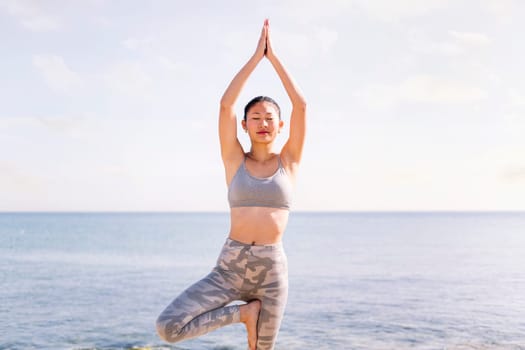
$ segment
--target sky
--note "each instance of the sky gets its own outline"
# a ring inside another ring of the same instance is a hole
[[[0,0],[0,211],[228,211],[227,190],[219,147],[217,124],[220,97],[233,77],[254,52],[264,19],[269,17],[274,49],[305,94],[308,104],[308,128],[304,155],[295,189],[293,211],[488,211],[525,210],[525,70],[522,65],[525,55],[524,24],[525,2],[516,0],[362,0],[168,1],[50,0],[46,1]],[[250,77],[235,107],[240,116],[245,103],[255,95],[268,95],[280,102],[286,127],[277,142],[276,151],[284,144],[291,107],[286,93],[268,61],[264,59]],[[245,133],[238,135],[245,149],[250,147]]]

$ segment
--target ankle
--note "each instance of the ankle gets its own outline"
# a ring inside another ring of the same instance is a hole
[[[240,321],[243,323],[250,321],[253,316],[253,314],[258,313],[260,310],[261,304],[260,300],[254,300],[242,305],[239,307]]]

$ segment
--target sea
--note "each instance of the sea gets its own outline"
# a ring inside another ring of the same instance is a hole
[[[283,241],[288,258],[290,287],[288,303],[275,350],[394,349],[448,349],[452,350],[493,349],[525,349],[525,212],[292,212]],[[247,348],[244,325],[237,324],[222,328],[199,338],[173,344],[164,343],[156,334],[155,321],[159,313],[184,289],[207,274],[214,265],[229,228],[229,213],[0,213],[0,349],[125,349],[234,350]]]

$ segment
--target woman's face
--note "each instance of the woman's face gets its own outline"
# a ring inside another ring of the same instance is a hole
[[[260,142],[267,143],[273,141],[279,132],[283,125],[283,121],[279,120],[278,110],[272,102],[262,101],[251,107],[246,116],[246,121],[243,120],[242,126],[248,133],[252,142]]]

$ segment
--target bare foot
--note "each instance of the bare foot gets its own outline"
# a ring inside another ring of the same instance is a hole
[[[261,302],[258,300],[254,300],[244,305],[240,306],[240,318],[241,322],[245,324],[247,330],[249,350],[256,350],[257,336],[257,323],[261,306]]]

